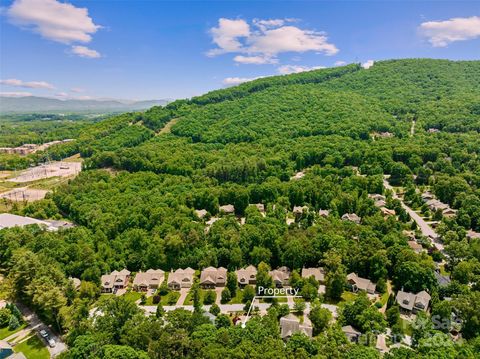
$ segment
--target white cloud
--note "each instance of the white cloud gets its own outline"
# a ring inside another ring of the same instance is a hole
[[[474,39],[480,37],[480,16],[473,16],[468,18],[454,18],[444,21],[431,21],[425,22],[420,25],[420,31],[422,35],[426,37],[432,46],[437,47],[446,47],[450,43],[457,41],[461,41]]]
[[[76,93],[80,93],[85,92],[85,89],[77,87],[74,87],[70,89],[70,91]]]
[[[210,32],[213,38],[213,42],[219,47],[208,52],[209,57],[229,52],[235,52],[241,50],[242,44],[238,38],[250,36],[250,26],[243,20],[233,20],[220,17],[218,27],[210,28]]]
[[[277,59],[266,56],[260,56],[262,55],[256,56],[248,56],[238,55],[234,57],[234,61],[238,63],[245,64],[274,64],[279,63]]]
[[[237,55],[235,61],[241,63],[256,64],[273,63],[278,62],[277,57],[280,53],[291,52],[302,53],[304,52],[313,51],[327,55],[335,55],[339,50],[335,45],[329,42],[325,33],[311,30],[307,30],[288,24],[294,19],[277,19],[265,20],[255,19],[252,23],[254,28],[252,30],[249,24],[244,20],[239,19],[235,20],[221,18],[217,27],[210,29],[213,40],[217,47],[209,51],[206,55],[213,56],[228,53],[243,54],[247,56]]]
[[[80,8],[68,3],[63,3],[56,0],[15,0],[7,11],[7,14],[11,22],[22,27],[26,27],[39,34],[43,37],[58,42],[69,44],[73,42],[82,42],[86,43],[91,41],[91,35],[95,33],[100,27],[94,23],[92,19],[88,14],[88,9],[84,8]]]
[[[252,81],[263,77],[264,76],[260,76],[258,77],[249,78],[235,77],[230,77],[226,78],[222,81],[224,85],[231,86],[237,85],[242,83]]]
[[[0,84],[15,87],[29,88],[48,89],[54,89],[53,85],[47,82],[43,81],[35,81],[25,82],[21,80],[17,79],[6,79],[4,80],[0,80]]]
[[[100,53],[95,50],[88,48],[88,47],[76,45],[77,46],[72,46],[71,51],[72,53],[77,55],[81,57],[90,58],[97,58],[101,57]]]
[[[364,69],[368,69],[374,65],[374,60],[368,60],[365,62],[361,64],[363,65],[361,65]]]
[[[23,97],[32,96],[32,93],[28,92],[0,92],[0,97]]]
[[[334,64],[334,66],[343,66],[347,64],[347,62],[345,61],[338,60],[340,61],[336,61]]]
[[[277,70],[280,74],[286,74],[297,73],[314,70],[325,68],[324,66],[317,66],[311,67],[295,65],[284,65],[277,68]]]

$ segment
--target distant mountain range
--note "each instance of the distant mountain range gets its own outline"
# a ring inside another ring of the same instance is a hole
[[[138,101],[122,100],[78,100],[74,99],[62,100],[50,98],[33,96],[17,97],[8,97],[0,96],[0,113],[21,113],[44,112],[114,112],[135,111],[147,109],[154,106],[164,105],[171,101],[167,99]]]

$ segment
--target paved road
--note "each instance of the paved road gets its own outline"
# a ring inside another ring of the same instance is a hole
[[[402,206],[410,216],[416,223],[422,233],[425,237],[430,238],[431,242],[439,251],[443,251],[444,247],[438,240],[439,236],[423,218],[417,213],[404,203],[402,199],[396,194],[392,187],[384,177],[383,183],[386,189],[392,190],[394,199],[398,199],[401,203]]]

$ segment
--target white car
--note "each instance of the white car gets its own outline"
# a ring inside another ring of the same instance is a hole
[[[56,345],[56,343],[54,339],[50,338],[48,340],[48,345],[52,348],[54,348]]]
[[[47,332],[44,330],[42,330],[38,333],[40,333],[41,337],[46,338],[49,336]]]

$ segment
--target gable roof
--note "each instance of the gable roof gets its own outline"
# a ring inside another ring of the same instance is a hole
[[[320,268],[302,268],[301,277],[306,278],[312,276],[318,281],[323,282],[325,278],[325,271],[323,268],[319,267]]]
[[[353,282],[353,284],[355,284],[358,289],[366,291],[375,291],[376,287],[376,285],[370,281],[371,280],[364,278],[360,277],[355,273],[353,272],[347,275],[347,280]]]

